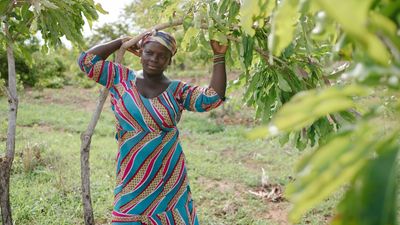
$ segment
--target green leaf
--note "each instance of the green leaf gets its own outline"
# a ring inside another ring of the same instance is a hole
[[[256,40],[250,36],[243,34],[242,37],[242,42],[243,58],[243,62],[246,68],[248,69],[251,65],[253,57],[254,40]]]
[[[237,16],[240,10],[240,6],[238,2],[234,1],[236,2],[232,2],[229,9],[229,13],[228,17],[229,15],[228,21],[229,19],[229,23],[237,23]]]
[[[42,46],[41,51],[43,54],[47,54],[49,50],[46,44],[45,44],[43,45]]]
[[[195,11],[194,14],[193,24],[195,28],[201,29],[202,25],[202,21],[205,16],[204,15],[205,12],[201,11],[203,10],[197,10],[199,11]]]
[[[95,5],[96,10],[101,13],[104,14],[109,14],[108,11],[104,10],[101,5],[102,4],[98,3]]]
[[[339,0],[335,1],[327,0],[315,0],[325,12],[341,25],[342,29],[346,31],[352,38],[360,43],[364,48],[369,56],[377,62],[384,65],[389,64],[390,56],[385,46],[378,37],[378,36],[369,30],[367,25],[368,23],[368,13],[372,0],[358,1],[360,0]]]
[[[220,42],[222,44],[226,45],[228,42],[227,36],[223,33],[213,28],[210,28],[209,31],[209,38],[210,40],[214,40]]]
[[[318,92],[314,90],[299,93],[296,95],[280,109],[271,122],[281,131],[293,131],[302,129],[302,128],[310,125],[321,117],[329,114],[346,110],[355,106],[351,98],[352,96],[363,95],[367,94],[367,89],[356,85],[352,85],[344,88],[332,87],[327,88]]]
[[[27,47],[19,45],[15,45],[16,49],[23,57],[25,59],[26,59],[29,65],[32,65],[33,61],[32,56],[32,52],[29,52],[31,51],[25,48]]]
[[[316,150],[313,154],[304,159],[306,161],[300,162],[302,166],[298,167],[297,177],[295,182],[288,185],[286,191],[286,195],[294,205],[289,215],[291,222],[298,222],[301,216],[317,204],[337,190],[341,186],[351,181],[358,172],[362,170],[368,161],[369,158],[376,148],[377,131],[372,127],[365,125],[360,125],[352,132],[344,134],[334,138],[325,145]]]
[[[227,12],[226,11],[228,7],[228,6],[232,4],[231,1],[232,0],[222,0],[221,2],[220,0],[219,7],[219,14],[223,14]]]
[[[253,17],[260,14],[260,8],[259,8],[256,0],[243,0],[240,10],[240,21],[242,29],[248,34],[248,35],[253,36],[255,35],[255,31],[253,28]]]
[[[191,16],[186,16],[183,21],[183,24],[184,30],[188,30],[192,25],[193,21],[193,17]]]
[[[264,15],[265,17],[270,16],[271,16],[271,15],[273,11],[276,6],[276,1],[272,0],[268,0],[265,6],[265,15]],[[265,1],[264,2],[265,4]]]
[[[189,47],[191,42],[193,42],[193,39],[197,37],[200,31],[200,30],[194,27],[189,27],[189,28],[185,33],[184,37],[181,43],[181,48],[182,46],[183,50],[187,50]]]
[[[292,42],[296,28],[300,15],[298,11],[299,5],[299,0],[282,0],[278,7],[273,16],[272,23],[272,29],[271,33],[269,37],[268,46],[273,55],[279,56],[283,50],[285,48]]]
[[[11,4],[12,1],[10,0],[4,0],[0,1],[0,15],[5,15],[6,12]]]
[[[373,11],[369,11],[369,24],[371,28],[372,29],[376,31],[374,32],[380,32],[385,34],[392,42],[397,48],[397,51],[400,51],[400,41],[397,34],[397,27],[395,22],[384,16],[383,15]]]
[[[262,28],[264,26],[264,22],[266,18],[266,17],[271,16],[270,15],[272,11],[275,6],[275,1],[269,0],[271,1],[261,0],[243,0],[242,3],[240,10],[240,23],[242,28],[246,34],[252,37],[255,35],[255,31],[253,27],[254,24],[255,26],[255,20],[258,24],[258,27]]]
[[[369,159],[365,168],[361,172],[352,182],[351,188],[347,192],[345,196],[338,207],[338,214],[332,222],[332,225],[360,224],[365,225],[381,225],[396,224],[397,206],[397,165],[396,161],[399,148],[396,142],[399,132],[394,132],[386,137],[375,141],[379,142],[376,146],[377,157]]]
[[[286,80],[284,79],[282,74],[279,74],[277,75],[278,79],[278,84],[281,90],[282,89],[284,91],[288,92],[292,92],[292,90],[290,86]]]

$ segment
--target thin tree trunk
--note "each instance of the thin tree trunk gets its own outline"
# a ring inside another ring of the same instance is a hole
[[[90,191],[90,171],[89,156],[91,140],[93,134],[99,118],[103,107],[109,92],[106,88],[102,88],[95,111],[92,116],[91,120],[88,126],[86,131],[81,134],[81,172],[82,200],[83,204],[84,216],[85,225],[95,225],[94,221],[93,210]],[[116,63],[121,63],[125,52],[128,47],[133,45],[137,43],[146,33],[155,29],[160,30],[170,27],[181,25],[183,20],[179,18],[178,20],[168,23],[158,25],[137,36],[129,41],[123,44],[116,54]]]
[[[9,108],[8,125],[7,136],[6,149],[6,153],[4,157],[0,156],[0,200],[2,219],[3,225],[12,225],[12,216],[10,200],[9,194],[10,184],[10,175],[12,164],[14,159],[15,151],[16,121],[17,117],[18,102],[16,84],[15,60],[13,52],[13,45],[9,35],[7,23],[4,28],[5,33],[7,36],[7,49],[8,71],[8,90],[5,90],[8,96]]]
[[[82,198],[84,213],[84,220],[86,225],[94,225],[94,220],[92,204],[90,190],[90,172],[89,155],[91,140],[94,130],[100,116],[103,106],[108,95],[108,89],[103,88],[99,97],[96,109],[92,116],[91,120],[88,126],[86,131],[81,135],[81,169],[82,191]]]

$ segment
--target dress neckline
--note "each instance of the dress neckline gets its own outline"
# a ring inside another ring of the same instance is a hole
[[[136,83],[137,79],[135,76],[134,83],[133,81],[136,90],[141,98],[143,98],[149,100],[157,99],[158,98],[168,91],[172,85],[174,81],[175,80],[171,80],[167,88],[157,95],[153,97],[146,97],[140,93],[139,88],[138,90]]]

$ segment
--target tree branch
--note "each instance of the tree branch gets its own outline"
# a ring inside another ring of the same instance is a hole
[[[9,100],[10,98],[11,100],[12,96],[10,92],[9,92],[8,88],[2,85],[1,84],[0,89],[1,91],[5,93]]]
[[[116,62],[120,63],[126,50],[127,49],[132,46],[139,42],[145,35],[147,33],[152,31],[153,30],[160,30],[181,25],[182,25],[183,21],[183,18],[181,18],[171,22],[160,24],[155,26],[150,29],[147,30],[139,35],[124,43],[119,50],[116,55]]]

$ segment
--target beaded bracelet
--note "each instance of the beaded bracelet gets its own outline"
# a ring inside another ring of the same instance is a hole
[[[214,61],[215,60],[223,58],[225,58],[225,54],[217,54],[213,56]]]
[[[218,61],[214,62],[214,65],[221,64],[225,64],[225,60],[220,60],[222,61]]]
[[[214,65],[220,64],[224,64],[225,62],[225,54],[215,54],[213,57],[213,61]]]

